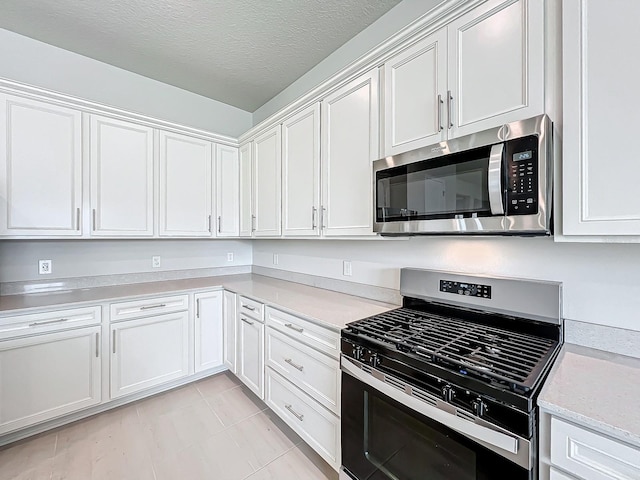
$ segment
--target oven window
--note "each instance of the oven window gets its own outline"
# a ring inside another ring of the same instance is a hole
[[[488,167],[490,147],[470,151],[430,160],[426,160],[377,172],[376,183],[377,221],[382,222],[447,218],[452,218],[456,215],[475,214],[482,216],[490,214],[490,208],[488,186]]]
[[[365,457],[390,479],[401,480],[476,480],[476,453],[443,433],[396,408],[380,397],[368,395],[365,391],[364,405],[365,409],[364,442]]]

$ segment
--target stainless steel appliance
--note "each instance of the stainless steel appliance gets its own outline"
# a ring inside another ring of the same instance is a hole
[[[342,478],[362,480],[485,480],[499,478],[514,480],[534,480],[538,478],[537,466],[538,432],[536,400],[541,385],[562,343],[561,288],[560,283],[453,274],[419,269],[401,269],[403,307],[346,325],[341,337],[342,401]]]
[[[552,229],[552,124],[546,114],[523,121],[507,124],[500,127],[375,161],[373,167],[375,199],[374,213],[374,231],[386,235],[449,234],[527,234],[549,235]]]

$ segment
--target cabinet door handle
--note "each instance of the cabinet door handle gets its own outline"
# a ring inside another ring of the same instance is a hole
[[[254,232],[256,230],[255,225],[256,221],[256,217],[257,216],[253,215],[251,217],[251,231]]]
[[[316,222],[317,208],[314,206],[312,206],[312,230],[315,230],[317,226]]]
[[[218,227],[217,229],[218,233],[221,233],[221,216],[218,216]]]
[[[326,228],[325,227],[325,223],[326,209],[323,205],[321,208],[320,227],[322,229]]]
[[[97,359],[99,356],[99,337],[100,335],[97,331],[96,336],[95,351],[95,355]]]
[[[81,229],[80,222],[80,209],[79,206],[76,210],[76,230],[80,230]]]
[[[116,332],[117,331],[113,330],[112,335],[112,353],[115,354],[116,352]]]
[[[244,317],[241,317],[241,320],[246,323],[250,325],[252,325],[255,323],[250,321]]]
[[[285,405],[285,408],[293,414],[298,420],[303,421],[304,415],[298,413],[293,410],[292,405],[288,404],[290,405]]]
[[[96,209],[93,209],[92,212],[92,230],[95,231],[96,231]]]
[[[196,318],[200,318],[200,298],[196,299]]]
[[[208,229],[209,233],[212,233],[212,217],[210,214],[208,217]]]
[[[454,126],[453,121],[452,114],[452,110],[453,98],[450,89],[447,93],[447,102],[448,122],[448,129],[450,129]]]
[[[293,362],[292,359],[288,358],[284,360],[284,361],[293,367],[302,372],[304,367]]]
[[[303,328],[299,327],[298,327],[290,323],[286,323],[285,326],[286,327],[291,329],[299,333],[301,333],[305,330]]]
[[[442,108],[443,104],[442,95],[438,93],[437,100],[437,118],[438,132],[442,131],[444,128],[442,124]]]
[[[29,327],[32,327],[46,325],[66,322],[69,320],[66,318],[62,318],[58,319],[45,321],[39,321],[29,324]]]
[[[160,308],[166,307],[166,304],[158,304],[154,305],[144,306],[140,307],[140,310],[144,310]]]

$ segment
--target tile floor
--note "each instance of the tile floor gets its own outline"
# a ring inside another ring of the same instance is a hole
[[[183,387],[94,416],[0,449],[0,480],[16,479],[25,480],[199,480],[314,480],[337,479],[337,474],[288,427],[232,375],[222,373]]]

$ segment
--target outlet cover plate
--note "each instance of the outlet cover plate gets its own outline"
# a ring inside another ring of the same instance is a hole
[[[229,252],[228,254],[227,252],[227,261],[229,262],[233,262],[234,258],[234,254],[233,252]]]
[[[161,266],[161,256],[152,256],[152,267],[155,268],[160,268]]]
[[[51,274],[52,272],[52,260],[39,260],[38,264],[39,272],[40,275],[44,275]]]
[[[343,261],[343,275],[346,276],[352,276],[352,265],[351,261]]]

